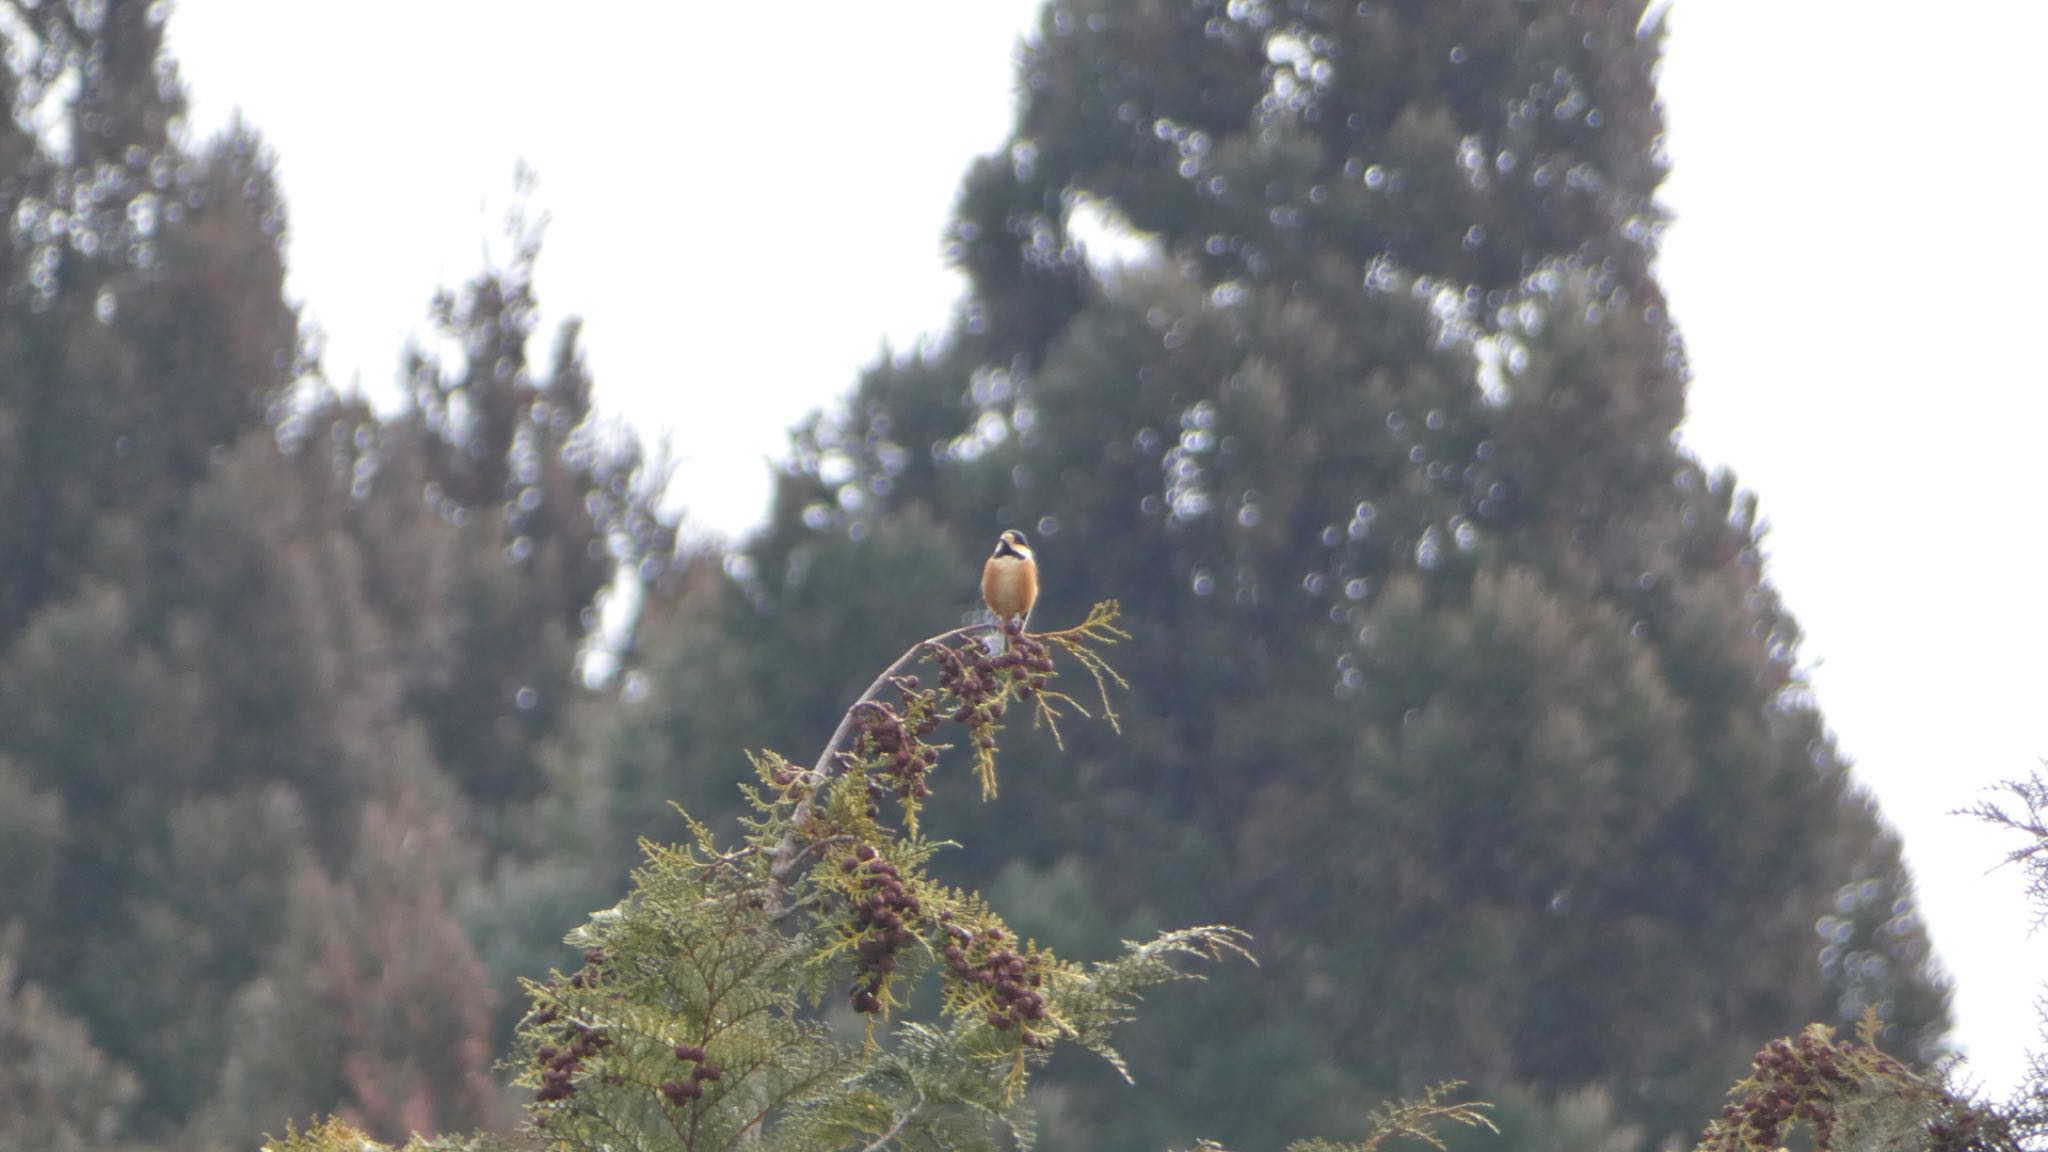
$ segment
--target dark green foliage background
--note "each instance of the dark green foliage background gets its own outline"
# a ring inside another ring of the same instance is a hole
[[[982,806],[964,770],[942,771],[933,823],[969,846],[938,863],[1063,954],[1086,959],[1173,924],[1231,922],[1253,930],[1262,962],[1156,998],[1121,1044],[1141,1082],[1134,1090],[1080,1056],[1055,1061],[1039,1093],[1046,1147],[1163,1148],[1206,1136],[1247,1148],[1356,1130],[1377,1101],[1455,1075],[1498,1102],[1512,1147],[1635,1147],[1693,1133],[1762,1038],[1881,1006],[1898,1052],[1930,1054],[1949,1020],[1894,840],[1850,778],[1795,673],[1799,628],[1762,578],[1754,504],[1673,447],[1688,376],[1651,267],[1660,226],[1656,31],[1627,3],[1079,1],[1052,6],[1023,55],[1014,139],[968,172],[948,237],[973,294],[937,347],[870,367],[847,400],[798,432],[769,525],[734,552],[677,547],[635,443],[595,418],[573,326],[535,363],[534,230],[515,227],[510,260],[432,305],[443,338],[406,364],[404,404],[385,412],[325,387],[283,289],[283,211],[261,143],[245,129],[193,150],[172,142],[181,97],[162,61],[160,9],[10,4],[21,70],[0,73],[18,115],[0,124],[0,274],[0,1044],[54,1054],[33,1066],[0,1060],[0,1142],[53,1147],[239,1147],[288,1118],[339,1110],[380,1135],[514,1122],[490,1065],[506,1039],[512,979],[562,961],[558,937],[620,891],[639,835],[678,836],[667,801],[729,817],[748,747],[807,755],[871,675],[909,643],[966,619],[977,562],[1000,527],[1032,533],[1044,573],[1038,623],[1063,626],[1108,597],[1126,610],[1124,733],[1011,734],[1000,802]],[[640,598],[617,678],[590,689],[579,672],[605,588]],[[1087,260],[1105,222],[1140,237],[1132,263]]]
[[[1672,447],[1687,378],[1682,348],[1649,267],[1659,229],[1655,34],[1622,4],[1071,4],[1054,6],[1021,65],[1025,98],[1010,148],[970,172],[951,237],[976,294],[941,349],[870,370],[846,405],[806,429],[770,529],[749,548],[748,609],[769,619],[866,620],[869,571],[929,572],[930,532],[949,536],[959,579],[1001,525],[1037,535],[1049,626],[1077,617],[1091,597],[1121,597],[1135,633],[1125,736],[1012,762],[1000,807],[960,813],[972,877],[1040,904],[1046,936],[1116,937],[1195,916],[1251,927],[1266,963],[1152,1010],[1130,1048],[1144,1083],[1135,1095],[1071,1065],[1047,1137],[1059,1146],[1158,1147],[1194,1131],[1243,1144],[1356,1128],[1359,1111],[1385,1093],[1451,1074],[1548,1093],[1599,1084],[1642,1138],[1685,1137],[1764,1032],[1880,1003],[1906,1051],[1934,1044],[1947,1020],[1894,844],[1845,773],[1794,674],[1798,628],[1761,579],[1753,505]],[[1089,216],[1143,235],[1148,258],[1107,271],[1081,253]],[[817,658],[844,695],[876,657],[818,629]],[[895,600],[899,636],[949,624],[945,601]],[[672,731],[729,706],[660,692]]]

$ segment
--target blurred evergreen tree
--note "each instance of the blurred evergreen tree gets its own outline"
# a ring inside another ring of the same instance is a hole
[[[261,422],[302,369],[295,314],[282,297],[282,207],[255,138],[238,129],[194,155],[169,143],[170,127],[184,112],[175,73],[161,56],[161,13],[143,4],[10,4],[9,42],[17,64],[5,76],[13,119],[0,133],[0,157],[10,223],[0,256],[8,296],[0,320],[0,348],[12,368],[0,381],[0,495],[8,510],[0,535],[0,644],[17,633],[40,605],[76,590],[89,574],[135,575],[159,569],[178,522],[178,503],[226,445]]]
[[[1648,1142],[1689,1138],[1759,1036],[1880,1006],[1899,1050],[1926,1055],[1948,1027],[1947,1004],[1893,839],[1837,754],[1797,673],[1798,627],[1763,578],[1754,503],[1674,447],[1688,369],[1651,268],[1662,218],[1652,196],[1664,170],[1653,81],[1660,30],[1632,3],[1073,0],[1052,5],[1022,56],[1020,117],[1008,146],[969,172],[950,235],[973,295],[943,344],[875,366],[845,406],[802,431],[768,530],[730,563],[731,595],[673,619],[647,661],[651,699],[608,748],[614,778],[646,778],[789,737],[798,714],[822,734],[875,656],[845,630],[922,636],[970,607],[971,566],[1003,526],[1035,533],[1045,589],[1036,619],[1056,627],[1102,596],[1122,599],[1137,637],[1126,667],[1136,687],[1115,762],[1084,733],[1066,758],[1013,759],[1003,804],[944,815],[980,853],[958,863],[973,882],[1060,883],[1061,918],[1127,937],[1193,918],[1251,926],[1266,964],[1151,1014],[1130,1039],[1137,1095],[1053,1068],[1045,1135],[1057,1147],[1160,1147],[1194,1132],[1248,1144],[1353,1128],[1374,1100],[1449,1075],[1537,1098],[1591,1086]]]
[[[266,925],[280,906],[272,870],[298,853],[294,804],[266,791],[250,765],[224,766],[219,753],[238,704],[211,690],[175,592],[193,578],[184,549],[198,490],[263,423],[301,369],[295,314],[282,298],[281,210],[261,149],[240,130],[194,153],[170,143],[183,100],[161,48],[161,14],[136,3],[8,5],[10,121],[1,177],[8,216],[0,329],[0,563],[0,752],[54,830],[40,859],[23,861],[36,902],[8,909],[27,942],[18,955],[23,974],[78,1020],[121,1077],[140,1087],[122,1105],[142,1131],[162,1131],[219,1050],[210,1014],[259,963]]]
[[[493,876],[551,850],[525,810],[537,790],[539,754],[584,690],[577,664],[601,590],[660,576],[674,538],[651,504],[659,475],[596,418],[571,326],[543,379],[525,370],[538,232],[518,228],[511,259],[434,308],[459,366],[415,357],[407,406],[390,415],[324,388],[283,290],[285,217],[267,153],[245,128],[196,147],[179,142],[183,95],[163,46],[163,4],[44,2],[0,11],[9,115],[0,126],[0,491],[0,908],[12,1018],[44,1021],[66,1068],[97,1069],[99,1101],[63,1096],[95,1087],[83,1074],[0,1094],[1,1133],[75,1132],[82,1146],[144,1140],[178,1148],[246,1147],[283,1118],[342,1109],[378,1133],[491,1122],[498,1098],[487,1074],[500,996],[471,937],[518,918]]]
[[[576,322],[562,326],[545,376],[529,365],[527,347],[538,319],[532,272],[540,250],[541,224],[527,220],[523,207],[515,209],[510,224],[511,259],[432,304],[438,333],[456,352],[452,367],[428,350],[414,350],[407,366],[408,408],[381,433],[417,457],[419,477],[406,476],[457,530],[445,659],[418,688],[437,752],[469,795],[492,806],[534,798],[543,780],[535,751],[579,690],[579,649],[597,627],[597,602],[622,565],[634,583],[661,577],[675,543],[673,529],[653,511],[665,474],[647,462],[629,434],[596,419]],[[404,584],[392,584],[392,600],[403,600]]]
[[[21,934],[18,929],[0,934],[0,1042],[11,1057],[0,1064],[0,1095],[8,1104],[0,1110],[0,1138],[11,1148],[74,1152],[108,1148],[116,1139],[139,1091],[133,1074],[109,1061],[93,1044],[83,1024],[57,1007],[44,989],[18,980],[17,952]]]

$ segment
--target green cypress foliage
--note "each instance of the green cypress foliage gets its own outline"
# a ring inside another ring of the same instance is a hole
[[[1057,1043],[1070,1041],[1125,1069],[1109,1038],[1146,988],[1185,978],[1174,960],[1241,952],[1236,930],[1213,927],[1167,932],[1107,963],[1079,965],[1014,932],[978,894],[939,881],[932,858],[951,843],[927,838],[919,822],[945,747],[959,787],[971,762],[984,800],[995,796],[997,739],[1008,709],[1048,725],[1085,708],[1052,685],[1055,650],[1096,676],[1101,714],[1114,718],[1107,692],[1116,678],[1101,651],[1124,637],[1108,604],[1077,627],[1035,638],[1011,625],[1004,645],[987,644],[989,628],[958,628],[916,644],[891,663],[851,707],[810,769],[767,753],[758,758],[742,843],[722,851],[711,828],[692,821],[692,844],[670,848],[649,843],[629,897],[570,936],[584,951],[581,969],[531,986],[535,1010],[521,1026],[522,1085],[534,1090],[533,1121],[542,1138],[561,1149],[648,1148],[848,1148],[963,1149],[1029,1146],[1035,1133],[1023,1090]],[[829,998],[849,1006],[864,1035],[848,1043],[819,1009]]]

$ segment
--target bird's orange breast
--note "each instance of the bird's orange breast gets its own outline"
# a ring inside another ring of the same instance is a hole
[[[1001,556],[992,558],[985,564],[982,582],[983,596],[990,610],[1002,619],[1028,616],[1035,601],[1037,590],[1035,567],[1030,562],[1014,557]]]

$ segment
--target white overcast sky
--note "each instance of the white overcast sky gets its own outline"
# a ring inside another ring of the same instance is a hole
[[[2018,1081],[2048,947],[2029,938],[2019,875],[1993,868],[2005,843],[1950,811],[2048,755],[2039,663],[2048,652],[2042,468],[2048,382],[2030,346],[2048,254],[2042,223],[2043,118],[2037,51],[2048,39],[2048,7],[2023,0],[1961,0],[1938,7],[1885,0],[1676,0],[1663,84],[1676,171],[1664,194],[1676,215],[1660,269],[1696,369],[1684,442],[1758,492],[1772,528],[1769,572],[1808,632],[1803,656],[1832,727],[1904,837],[1941,956],[1956,980],[1959,1036],[1987,1088]],[[551,316],[582,315],[602,403],[651,433],[672,434],[683,502],[698,529],[736,537],[760,517],[786,428],[845,389],[885,343],[901,349],[943,326],[961,285],[940,261],[940,231],[967,161],[1001,143],[1010,122],[1013,54],[1036,0],[930,0],[775,7],[631,2],[571,8],[535,0],[178,0],[169,28],[201,131],[241,113],[275,148],[291,217],[290,290],[326,335],[329,377],[393,397],[403,341],[421,330],[427,299],[504,250],[500,226],[519,161],[539,174],[538,204],[552,215],[538,289]]]

